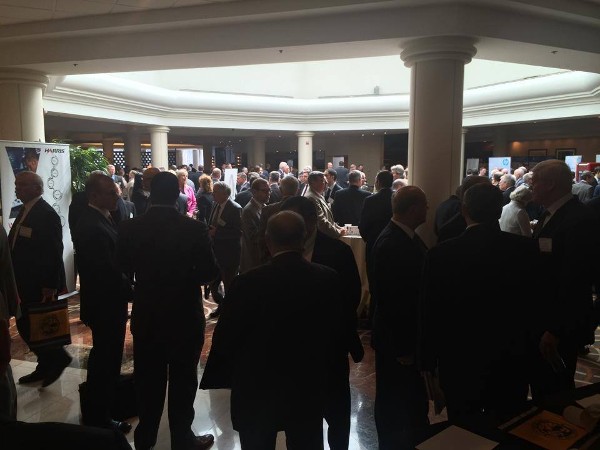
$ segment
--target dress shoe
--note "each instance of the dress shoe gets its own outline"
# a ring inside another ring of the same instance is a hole
[[[44,380],[45,376],[42,372],[35,370],[35,371],[27,375],[20,377],[18,381],[19,384],[25,384],[32,383]]]
[[[214,436],[211,434],[205,434],[207,435],[195,436],[193,439],[191,448],[195,450],[201,450],[208,449],[213,445],[214,441]]]
[[[61,375],[65,368],[69,365],[72,360],[72,357],[68,356],[59,364],[50,369],[46,375],[42,384],[42,387],[46,387],[55,382]]]
[[[112,420],[111,423],[113,427],[124,434],[126,434],[130,432],[132,428],[132,426],[130,423],[123,421]]]

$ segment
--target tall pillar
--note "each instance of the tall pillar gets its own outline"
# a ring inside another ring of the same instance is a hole
[[[248,160],[249,169],[253,168],[255,165],[259,164],[263,166],[263,169],[266,162],[266,138],[263,136],[254,136],[252,143],[252,149],[249,151]]]
[[[151,156],[152,166],[158,168],[168,169],[168,133],[170,129],[164,126],[157,126],[149,128],[151,140]]]
[[[313,155],[312,148],[314,132],[302,132],[297,132],[296,134],[298,138],[298,170],[301,171],[304,167],[308,166],[312,167],[313,163]]]
[[[125,164],[130,168],[138,167],[140,170],[142,167],[141,150],[141,143],[139,131],[137,128],[133,127],[129,129],[125,139],[124,146],[124,152]]]
[[[0,140],[10,140],[40,142],[45,142],[44,116],[42,96],[49,80],[43,73],[31,70],[21,69],[0,69],[0,96],[2,103],[0,110]]]
[[[463,104],[464,66],[476,54],[475,39],[469,37],[453,36],[440,36],[416,39],[407,43],[401,56],[406,66],[411,68],[411,87],[408,162],[411,184],[418,186],[427,194],[429,206],[427,221],[419,231],[423,239],[431,246],[435,241],[433,230],[434,215],[437,206],[453,192],[458,185],[462,171],[461,148]]]
[[[192,163],[194,168],[198,168],[197,167],[200,162],[200,150],[198,149],[193,149],[192,151],[193,159]]]
[[[104,138],[102,142],[103,148],[103,154],[105,158],[109,163],[110,164],[114,164],[114,145],[117,139],[113,138]]]
[[[461,139],[461,172],[459,178],[459,184],[462,183],[462,180],[466,174],[466,169],[465,148],[465,141],[466,135],[468,130],[466,128],[462,128]]]
[[[212,163],[213,147],[212,143],[206,143],[202,145],[204,172],[210,175],[212,168]]]
[[[508,156],[509,152],[507,135],[507,131],[505,127],[499,126],[494,129],[493,154],[494,157],[499,157]]]

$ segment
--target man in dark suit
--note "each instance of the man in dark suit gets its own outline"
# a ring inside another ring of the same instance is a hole
[[[279,185],[280,179],[280,175],[278,171],[272,171],[269,175],[269,179],[270,195],[268,204],[272,204],[281,201],[282,195]]]
[[[30,327],[28,309],[30,304],[56,300],[59,292],[64,290],[66,283],[64,266],[62,256],[63,251],[62,228],[59,216],[49,204],[41,198],[43,191],[43,182],[39,175],[32,172],[20,172],[15,179],[16,196],[24,203],[9,233],[9,243],[11,247],[11,254],[22,311],[22,316],[17,322],[17,327],[22,338],[29,346],[30,340]],[[19,383],[29,383],[43,380],[42,386],[47,386],[57,380],[72,359],[62,346],[48,346],[32,350],[38,358],[38,365],[32,373],[20,378]]]
[[[526,278],[512,276],[510,293],[498,288],[490,289],[489,274],[499,274],[514,265],[515,254],[534,267],[539,266],[539,255],[535,240],[501,231],[499,225],[503,202],[501,191],[489,183],[478,183],[463,193],[462,210],[469,228],[458,237],[439,244],[429,251],[425,260],[419,316],[421,320],[419,347],[419,356],[422,370],[433,373],[438,369],[440,383],[445,396],[449,420],[484,413],[502,420],[516,413],[526,404],[528,388],[527,371],[527,351],[528,335],[532,322],[531,314],[539,287]],[[482,302],[482,292],[486,293]]]
[[[289,448],[316,450],[323,448],[322,424],[323,413],[322,408],[332,361],[336,356],[336,350],[344,340],[342,296],[335,290],[322,289],[326,286],[337,286],[341,281],[336,272],[330,268],[306,261],[302,255],[306,231],[302,218],[296,213],[285,211],[277,214],[269,220],[266,236],[268,246],[273,258],[270,262],[235,278],[228,295],[221,318],[215,329],[211,351],[201,386],[205,388],[221,387],[231,382],[231,417],[234,429],[239,432],[242,450],[264,450],[275,449],[277,430],[284,430]],[[314,308],[320,312],[311,319],[310,333],[306,329],[306,311]],[[258,322],[248,320],[258,308],[262,313],[262,321]],[[290,286],[302,286],[304,289],[289,289]],[[308,298],[304,292],[312,292]]]
[[[331,204],[334,200],[337,192],[343,188],[337,183],[337,172],[333,169],[329,168],[325,170],[324,174],[327,184],[326,191],[325,189],[324,195],[325,201]]]
[[[197,368],[204,339],[205,322],[200,287],[218,274],[205,223],[180,215],[173,206],[179,194],[179,184],[176,176],[168,172],[161,172],[152,179],[152,205],[145,215],[124,222],[120,225],[117,246],[119,260],[125,273],[136,279],[131,328],[134,341],[134,365],[135,385],[138,392],[139,413],[140,421],[135,431],[135,447],[139,450],[150,449],[155,445],[164,404],[168,378],[169,398],[169,423],[172,450],[208,449],[215,439],[212,435],[194,436],[191,426],[195,415],[193,406],[197,387]]]
[[[242,207],[242,208],[246,206],[252,197],[252,192],[248,189],[244,189],[246,190],[241,191],[235,195],[235,202]],[[248,175],[248,183],[251,185],[254,180],[261,178],[259,174],[255,172],[250,172]]]
[[[455,216],[461,212],[460,187],[458,185],[454,194],[450,195],[450,197],[439,204],[437,208],[435,213],[434,226],[434,232],[437,236],[441,227],[450,219]]]
[[[538,239],[542,262],[539,273],[544,274],[544,283],[540,288],[544,306],[536,312],[536,328],[540,352],[534,352],[533,367],[532,394],[534,398],[562,390],[574,388],[574,377],[577,360],[577,350],[593,341],[593,336],[590,332],[590,321],[592,317],[592,285],[597,280],[598,267],[596,262],[589,264],[576,264],[585,248],[595,253],[598,248],[598,225],[591,210],[571,194],[572,176],[570,169],[562,160],[547,160],[535,165],[532,179],[533,201],[543,206],[545,210],[534,231],[534,237]]]
[[[349,187],[341,190],[337,192],[331,209],[336,223],[341,226],[348,224],[359,225],[364,200],[371,195],[371,193],[361,189],[363,182],[362,173],[356,170],[351,172],[348,177]]]
[[[113,181],[118,184],[122,191],[125,187],[125,181],[121,175],[117,173],[115,165],[109,164],[107,167],[109,174]]]
[[[372,250],[372,280],[371,291],[376,303],[373,325],[372,342],[376,358],[376,384],[375,417],[380,449],[384,450],[402,448],[399,433],[428,424],[428,401],[424,383],[416,366],[417,316],[418,299],[420,292],[420,276],[426,248],[414,230],[426,220],[427,200],[422,190],[415,186],[407,186],[394,193],[392,208],[393,217],[380,234]],[[397,288],[402,285],[400,294]]]
[[[344,168],[344,163],[341,159],[338,164],[338,167],[334,168],[336,172],[337,176],[337,183],[343,188],[347,188],[348,186],[348,181],[349,171],[345,166]]]
[[[110,411],[120,373],[128,310],[128,303],[132,294],[130,282],[118,266],[116,258],[117,229],[110,213],[117,210],[118,188],[111,178],[102,174],[91,174],[86,184],[86,192],[89,203],[73,231],[73,240],[77,258],[77,265],[80,276],[81,319],[92,331],[93,346],[88,359],[86,392],[82,402],[82,422],[87,425],[107,428],[116,427],[124,432],[130,431],[131,425],[125,422],[118,422],[111,419]]]
[[[242,230],[241,225],[241,206],[229,198],[231,193],[230,187],[225,182],[218,182],[213,185],[213,195],[215,200],[209,221],[209,235],[212,239],[216,259],[220,274],[210,285],[210,291],[216,303],[221,304],[223,297],[218,290],[222,280],[224,289],[226,295],[231,282],[238,272],[240,263]],[[220,311],[218,307],[210,316],[212,318],[217,317]],[[251,194],[251,191],[243,191]]]
[[[366,260],[367,276],[370,281],[371,277],[371,257],[372,249],[380,233],[387,225],[392,216],[392,189],[393,177],[390,171],[382,170],[376,176],[375,186],[377,193],[367,197],[364,199],[363,208],[361,212],[361,217],[358,225],[361,236],[366,245]],[[374,296],[371,296],[369,307],[369,318],[371,323],[376,308]]]
[[[361,291],[361,282],[354,256],[350,247],[338,239],[334,239],[317,230],[317,213],[316,206],[308,198],[293,196],[283,202],[281,211],[294,211],[301,215],[305,222],[307,230],[307,239],[305,243],[304,257],[312,262],[332,268],[337,272],[343,282],[341,286],[342,298],[344,302],[344,324],[346,331],[346,338],[336,353],[328,380],[327,394],[325,399],[324,416],[328,425],[328,442],[331,450],[348,449],[349,441],[351,411],[348,354],[350,353],[355,363],[361,362],[364,354],[364,350],[357,332],[357,317],[356,312],[360,301]]]

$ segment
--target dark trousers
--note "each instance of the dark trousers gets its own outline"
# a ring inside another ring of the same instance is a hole
[[[322,418],[318,415],[313,418],[309,418],[284,426],[284,430],[286,437],[286,446],[288,450],[323,450],[324,447],[323,440]],[[240,441],[242,450],[274,450],[276,446],[277,429],[282,427],[275,426],[271,427],[266,426],[264,427],[239,431]]]
[[[220,304],[223,300],[224,296],[219,292],[219,286],[222,280],[224,289],[225,296],[234,278],[237,274],[239,267],[239,263],[238,266],[219,266],[220,270],[220,276],[215,280],[210,283],[210,290],[212,294],[215,303]]]
[[[164,405],[167,383],[169,391],[168,412],[172,450],[188,450],[194,435],[191,427],[195,414],[193,405],[198,387],[197,368],[203,343],[203,330],[199,330],[199,334],[183,341],[159,342],[134,338],[134,379],[138,397],[139,423],[135,431],[134,441],[136,449],[141,450],[147,449],[155,445]]]
[[[566,366],[565,370],[555,372],[550,364],[542,356],[536,343],[533,343],[530,349],[529,364],[530,362],[530,383],[532,396],[534,400],[542,399],[544,396],[566,390],[575,389],[574,377],[576,369],[578,353],[578,344],[573,340],[565,339],[561,339],[559,343],[558,350]]]
[[[48,422],[44,423],[6,422],[0,421],[0,436],[2,436],[2,448],[11,449],[41,449],[45,448],[67,450],[131,450],[131,447],[122,433],[116,430],[103,429],[73,424]]]
[[[351,404],[349,378],[349,365],[347,356],[345,356],[336,362],[331,375],[328,380],[325,402],[324,413],[324,417],[328,425],[328,433],[327,431],[328,443],[331,450],[347,450],[349,445]]]
[[[415,365],[406,366],[397,362],[395,357],[376,351],[376,383],[375,418],[380,450],[396,450],[402,447],[401,432],[424,426],[429,425],[428,414],[429,404],[423,379],[417,369]]]
[[[89,324],[92,332],[93,346],[90,352],[87,367],[86,401],[82,404],[82,418],[85,425],[108,426],[111,420],[110,407],[114,400],[116,386],[120,375],[124,342],[126,329],[126,312],[120,319],[113,322],[107,320]]]
[[[30,325],[27,304],[23,303],[21,306],[22,314],[21,318],[16,321],[18,331],[20,335],[36,356],[38,360],[38,364],[35,371],[46,374],[54,368],[60,366],[64,366],[70,361],[70,357],[63,346],[48,346],[36,349],[31,349],[30,342]]]

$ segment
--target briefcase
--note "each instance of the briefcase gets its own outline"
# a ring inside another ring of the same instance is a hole
[[[31,303],[27,305],[30,327],[30,331],[29,348],[36,349],[51,346],[59,346],[71,344],[70,327],[68,313],[68,299],[63,299],[49,302]]]
[[[130,418],[138,416],[138,407],[133,374],[121,374],[116,386],[113,403],[110,407],[110,411],[112,419],[120,421],[125,421]],[[84,382],[79,385],[80,403],[80,409],[85,410],[83,405],[86,401],[87,393],[87,382]]]

